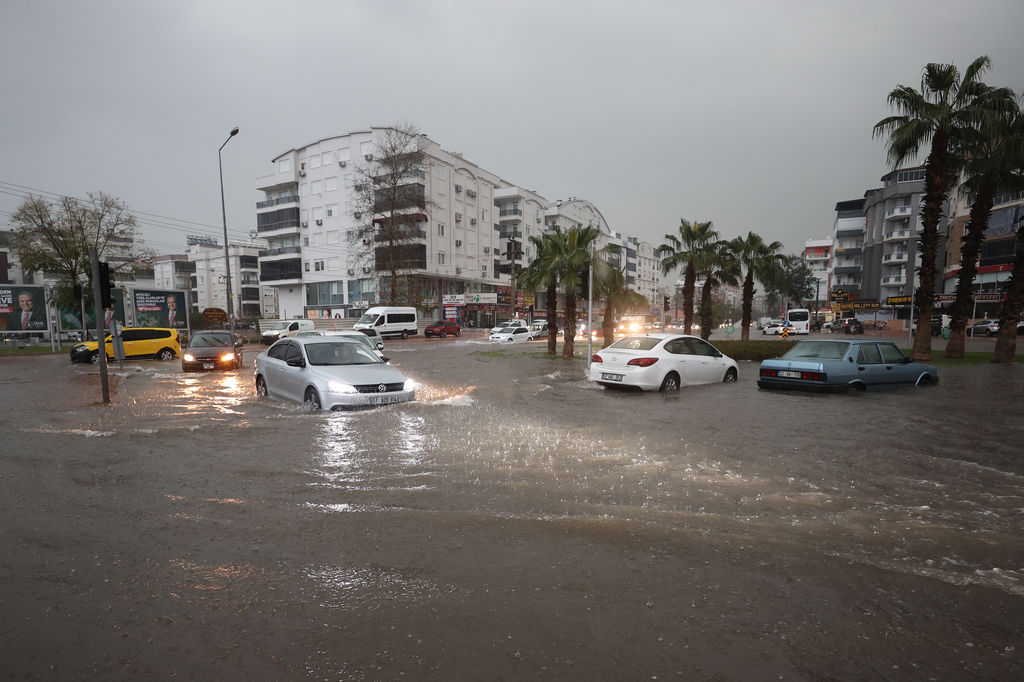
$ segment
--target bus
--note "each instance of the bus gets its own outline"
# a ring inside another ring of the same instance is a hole
[[[789,322],[791,326],[791,333],[798,334],[809,334],[810,330],[810,324],[811,314],[809,309],[799,308],[787,309],[785,320]]]

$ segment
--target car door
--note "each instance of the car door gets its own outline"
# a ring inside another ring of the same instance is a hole
[[[291,366],[289,362],[300,360],[306,362],[300,343],[289,342],[285,352],[284,361],[281,366],[280,377],[280,385],[283,396],[298,402],[303,402],[306,382],[306,367]]]
[[[881,356],[881,360],[885,370],[885,379],[886,383],[892,383],[913,382],[918,378],[916,373],[912,370],[908,370],[906,357],[894,343],[879,343],[878,346]]]
[[[269,394],[276,397],[283,397],[282,386],[284,380],[284,376],[283,372],[285,364],[284,358],[290,344],[286,342],[280,342],[271,346],[263,357],[263,374]]]
[[[665,375],[667,375],[669,369],[674,369],[680,377],[680,385],[685,386],[696,383],[697,359],[692,354],[685,338],[678,338],[667,341],[663,348],[668,357]]]
[[[694,338],[687,338],[686,343],[691,355],[690,363],[692,367],[693,383],[703,384],[720,381],[725,374],[719,371],[720,362],[717,351],[709,344],[700,339]]]
[[[871,343],[858,345],[856,366],[859,378],[867,385],[882,385],[890,382],[887,373],[893,371],[890,364],[887,371],[877,344]]]

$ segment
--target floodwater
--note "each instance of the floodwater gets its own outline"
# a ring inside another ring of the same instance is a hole
[[[619,680],[1010,680],[1024,677],[1024,367],[988,366],[941,370],[938,386],[876,393],[822,396],[758,391],[752,363],[742,363],[739,383],[687,388],[675,395],[610,392],[584,381],[584,364],[505,351],[465,338],[387,343],[392,363],[420,382],[418,402],[353,413],[309,413],[294,405],[255,398],[251,371],[182,375],[176,362],[135,362],[113,372],[113,405],[101,406],[97,370],[56,357],[0,358],[2,558],[0,679]]]

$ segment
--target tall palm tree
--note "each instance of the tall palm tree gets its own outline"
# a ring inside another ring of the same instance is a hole
[[[600,233],[598,229],[592,226],[575,227],[564,233],[564,239],[554,241],[557,251],[554,256],[559,274],[560,289],[565,301],[565,323],[562,356],[570,359],[574,354],[574,339],[576,331],[577,301],[579,292],[583,283],[582,278],[588,268],[592,266],[594,258],[593,247]]]
[[[1002,304],[1000,314],[1000,326],[993,355],[992,362],[997,363],[1011,363],[1015,362],[1016,344],[1016,327],[1024,307],[1024,216],[1018,219],[1019,225],[1017,231],[1015,243],[1016,250],[1012,273],[1007,283],[1006,296]]]
[[[908,86],[899,86],[888,94],[888,103],[900,113],[880,120],[873,128],[873,136],[888,136],[888,159],[896,169],[906,160],[916,158],[923,145],[930,143],[930,150],[925,165],[925,189],[922,210],[920,285],[916,295],[918,313],[912,357],[917,360],[931,360],[930,322],[933,308],[936,274],[935,264],[939,240],[938,227],[951,182],[958,170],[956,151],[976,120],[978,101],[988,88],[977,77],[992,65],[990,59],[984,56],[976,59],[968,66],[961,79],[959,70],[952,64],[928,63],[923,70],[920,91]]]
[[[763,281],[767,276],[768,269],[773,265],[780,265],[785,256],[782,252],[783,245],[778,241],[766,243],[761,236],[752,232],[748,232],[747,238],[737,237],[729,242],[731,251],[742,267],[746,269],[746,273],[743,279],[741,337],[743,341],[749,340],[750,327],[752,320],[752,304],[755,291],[754,286],[755,278]]]
[[[530,241],[535,245],[536,258],[527,266],[518,272],[516,278],[518,287],[534,291],[541,288],[545,289],[548,321],[547,348],[549,354],[555,354],[557,343],[557,297],[561,271],[559,262],[556,255],[565,249],[560,244],[565,241],[565,234],[557,224],[548,232],[540,236],[531,236]]]
[[[684,267],[684,286],[683,290],[684,302],[684,333],[689,334],[692,327],[694,295],[696,279],[696,271],[691,262],[695,255],[717,240],[720,235],[714,230],[713,221],[691,222],[681,218],[678,235],[665,234],[665,243],[656,248],[655,255],[662,257],[661,265],[662,275],[667,275],[680,267]]]
[[[623,272],[610,266],[600,259],[595,264],[595,273],[602,272],[602,277],[595,277],[595,295],[605,301],[604,312],[602,323],[603,347],[606,347],[615,341],[615,320],[624,312],[642,309],[648,309],[650,304],[646,297],[639,293],[628,288]]]
[[[734,285],[738,282],[741,271],[740,263],[734,256],[730,248],[730,241],[716,241],[695,254],[692,260],[698,277],[704,278],[701,292],[700,315],[701,313],[700,330],[701,339],[708,340],[712,332],[714,321],[713,316],[712,293],[714,288],[724,284]]]
[[[962,240],[960,269],[954,302],[951,311],[950,335],[945,352],[947,358],[964,358],[966,327],[972,304],[972,296],[978,260],[997,192],[1002,188],[1011,192],[1021,185],[1020,173],[1022,158],[1021,149],[1024,144],[1024,119],[1012,91],[1004,88],[990,90],[985,99],[985,106],[968,147],[963,150],[965,158],[965,180],[961,188],[971,201],[970,215]]]

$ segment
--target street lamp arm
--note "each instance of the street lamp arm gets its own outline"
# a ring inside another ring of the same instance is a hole
[[[228,137],[218,150],[218,160],[220,183],[220,188],[222,203],[222,214],[224,237],[225,266],[226,272],[225,277],[227,293],[227,306],[231,332],[233,338],[235,333],[235,322],[231,278],[229,246],[226,218],[226,208],[224,192],[221,151],[230,140],[234,136],[240,131],[236,125],[230,132]]]

